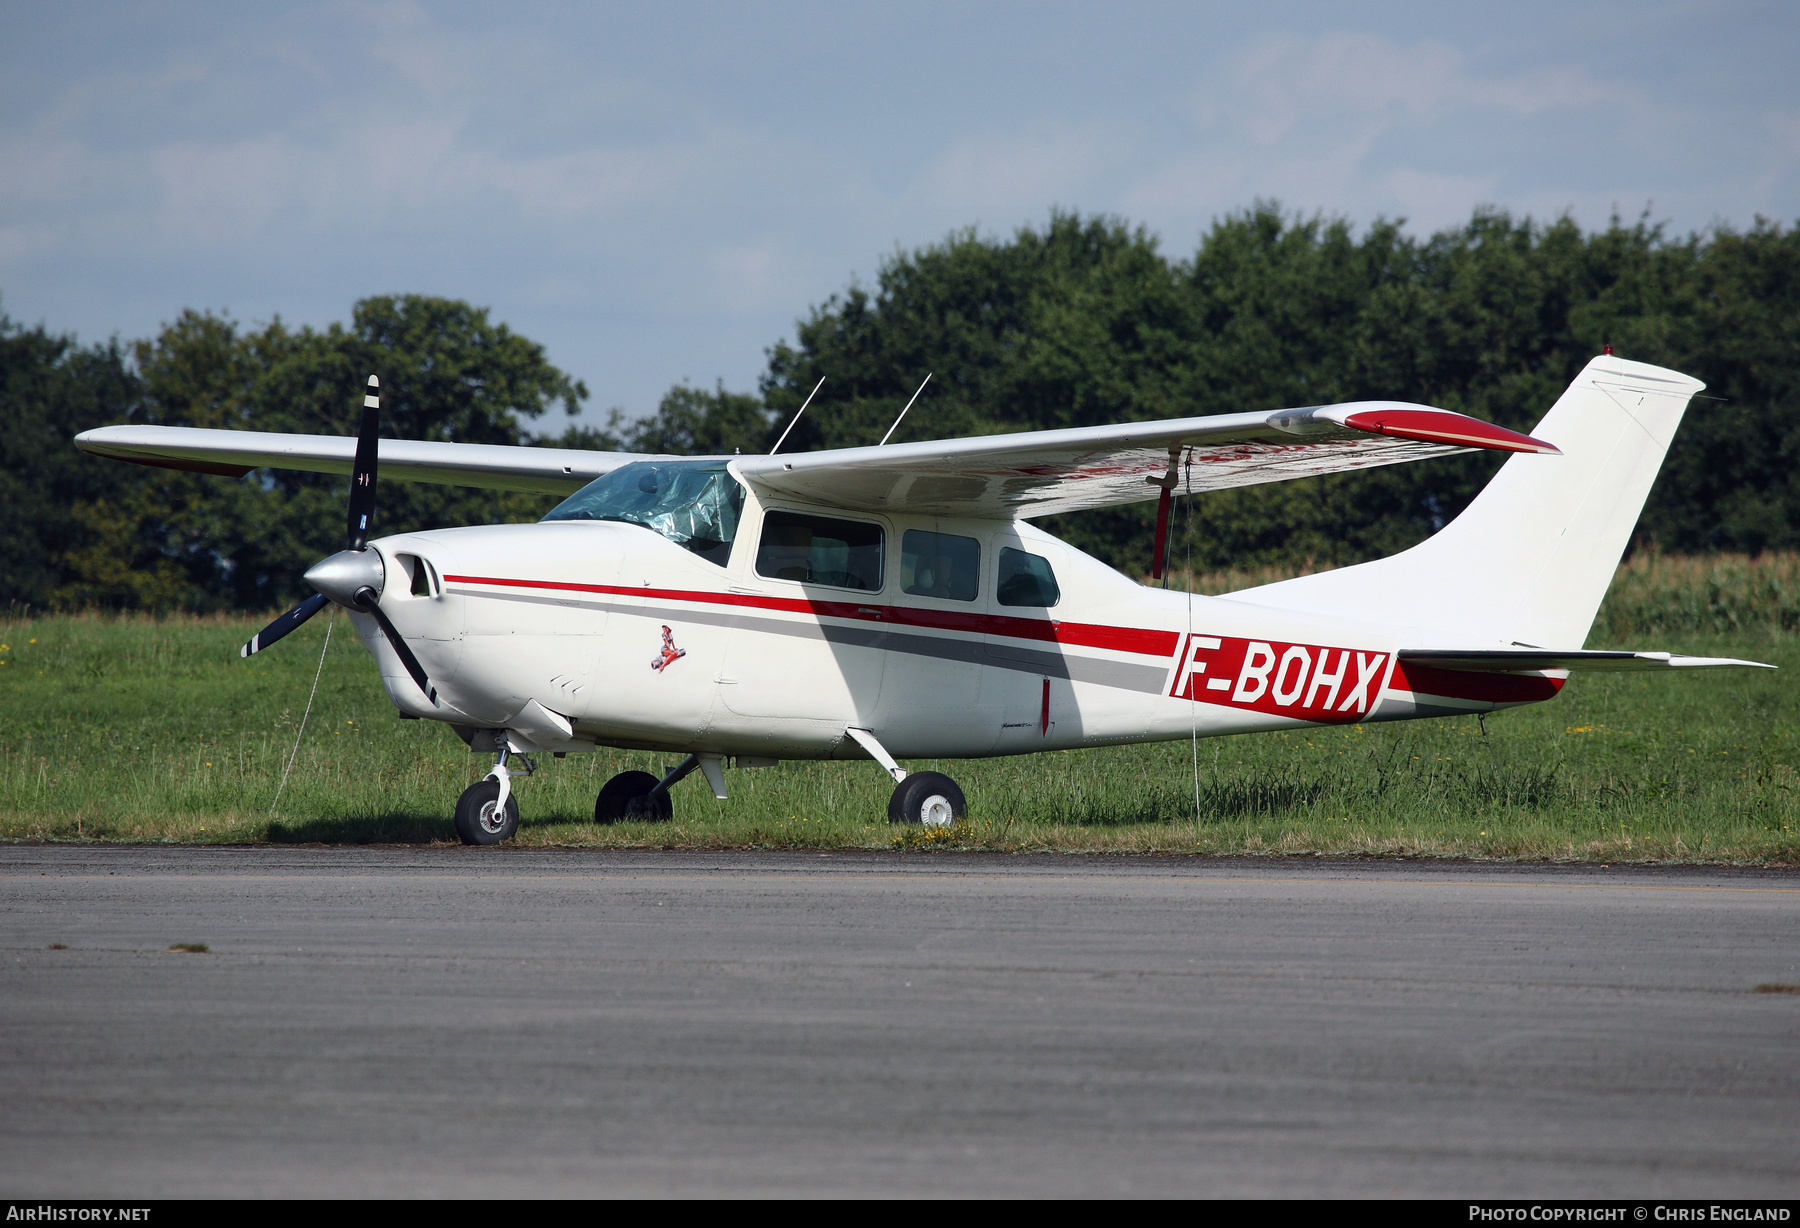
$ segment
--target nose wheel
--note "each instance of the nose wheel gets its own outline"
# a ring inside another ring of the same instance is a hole
[[[966,802],[963,792],[953,779],[941,773],[925,771],[908,774],[895,788],[890,798],[888,816],[891,823],[921,824],[928,827],[949,827],[966,816]]]
[[[487,777],[466,789],[458,799],[453,822],[464,845],[493,845],[513,836],[519,824],[519,808],[511,787],[512,774],[519,771],[529,776],[536,768],[527,756],[513,753],[503,744],[497,753],[495,765]]]
[[[503,798],[500,780],[486,778],[472,785],[461,794],[456,805],[454,822],[459,837],[466,845],[492,845],[508,839],[516,832],[519,822],[518,800],[508,791]]]

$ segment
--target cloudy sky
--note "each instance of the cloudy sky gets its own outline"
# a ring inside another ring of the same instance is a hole
[[[1460,222],[1483,203],[1546,218],[1567,212],[1588,229],[1646,210],[1678,231],[1800,217],[1800,7],[1789,2],[1464,4],[842,3],[199,3],[0,0],[0,311],[90,340],[146,336],[186,306],[323,326],[369,293],[422,292],[470,299],[547,347],[552,360],[589,384],[593,406],[646,414],[678,379],[748,389],[793,320],[856,277],[871,280],[883,256],[967,226],[1002,235],[1059,207],[1118,214],[1155,232],[1169,254],[1186,255],[1213,218],[1263,198],[1364,223],[1381,214],[1423,231]]]

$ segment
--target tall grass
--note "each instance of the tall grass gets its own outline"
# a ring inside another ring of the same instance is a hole
[[[971,821],[947,832],[896,832],[883,821],[889,782],[865,760],[731,772],[731,800],[719,804],[694,784],[678,789],[675,822],[595,827],[590,810],[601,782],[623,768],[658,770],[662,758],[607,750],[550,762],[518,786],[524,814],[520,843],[707,847],[893,847],[1311,853],[1800,863],[1800,726],[1787,673],[1724,671],[1681,675],[1579,675],[1556,701],[1490,716],[1486,732],[1471,718],[1313,730],[989,760],[909,764],[952,772],[971,797]],[[15,616],[0,621],[0,838],[284,842],[450,842],[453,799],[490,765],[438,724],[396,720],[362,648],[338,621],[310,720],[280,806],[270,813],[317,664],[326,620],[317,618],[276,650],[240,661],[235,649],[263,619],[83,615]],[[1793,596],[1800,567],[1793,555],[1692,560],[1642,554],[1620,569],[1590,643],[1749,656],[1800,669]],[[1217,592],[1281,577],[1263,572],[1206,576]]]
[[[1590,642],[1617,642],[1629,636],[1679,634],[1729,635],[1750,631],[1800,632],[1800,554],[1778,551],[1755,556],[1728,554],[1701,556],[1667,555],[1653,549],[1635,553],[1617,569],[1590,636]],[[1251,568],[1193,572],[1171,570],[1169,588],[1216,596],[1330,569],[1271,564]]]
[[[1800,553],[1769,553],[1754,557],[1739,555],[1681,556],[1641,550],[1618,569],[1593,630],[1593,638],[1617,641],[1630,636],[1700,634],[1725,636],[1773,631],[1788,634],[1800,631]]]

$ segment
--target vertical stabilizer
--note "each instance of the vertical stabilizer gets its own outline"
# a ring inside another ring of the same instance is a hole
[[[1604,355],[1591,360],[1531,434],[1558,446],[1563,455],[1515,455],[1460,516],[1428,540],[1391,558],[1232,594],[1234,598],[1284,608],[1370,619],[1415,628],[1419,645],[1523,644],[1560,650],[1581,648],[1691,396],[1706,385],[1678,372]]]

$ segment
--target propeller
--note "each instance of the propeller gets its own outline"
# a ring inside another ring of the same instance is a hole
[[[318,562],[303,577],[317,592],[271,622],[240,648],[240,655],[245,658],[267,648],[292,632],[332,601],[372,616],[418,688],[435,704],[438,696],[422,666],[378,603],[385,583],[385,568],[379,553],[368,549],[367,543],[375,518],[378,462],[379,380],[370,375],[359,427],[347,516],[345,549]]]

